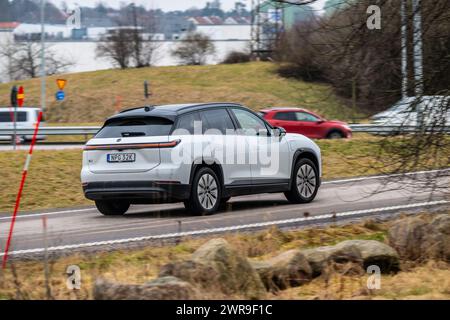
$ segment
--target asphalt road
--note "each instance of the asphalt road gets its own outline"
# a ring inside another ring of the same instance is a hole
[[[366,216],[373,214],[424,209],[435,206],[450,207],[450,202],[446,201],[444,193],[433,186],[426,185],[422,179],[412,179],[423,176],[412,176],[405,181],[386,184],[384,179],[374,177],[330,182],[324,183],[314,203],[303,205],[292,205],[287,202],[282,194],[268,194],[233,198],[224,210],[216,215],[201,217],[189,216],[181,204],[173,204],[132,207],[129,213],[120,217],[106,217],[97,212],[95,208],[70,209],[34,214],[21,213],[16,222],[11,252],[15,255],[37,252],[42,252],[44,244],[42,216],[46,215],[48,224],[47,237],[50,251],[68,251],[73,249],[104,245],[111,245],[142,241],[151,237],[172,237],[168,234],[180,232],[206,234],[229,228],[229,230],[241,230],[266,227],[272,225],[287,225],[319,219],[324,215],[336,213],[338,217]],[[4,248],[11,220],[10,217],[4,216],[0,218],[0,246]],[[450,184],[450,176],[436,178],[436,185],[447,188]]]

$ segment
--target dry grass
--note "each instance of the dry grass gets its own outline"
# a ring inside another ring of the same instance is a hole
[[[367,290],[367,275],[361,276],[346,276],[336,273],[329,275],[326,280],[324,276],[315,279],[310,283],[298,288],[293,288],[280,292],[272,298],[281,299],[318,299],[361,300],[370,299],[379,300],[386,299],[407,300],[411,299],[416,300],[428,300],[432,299],[441,300],[450,300],[450,268],[447,263],[441,262],[430,261],[426,264],[421,266],[417,266],[405,272],[401,272],[395,275],[382,275],[381,280],[381,286],[380,290]]]
[[[50,260],[52,299],[92,299],[92,283],[99,277],[123,283],[141,284],[157,277],[160,267],[169,262],[184,260],[210,238],[184,239],[180,244],[110,252],[85,254],[76,254],[66,257]],[[268,299],[445,299],[450,299],[450,265],[440,262],[430,262],[423,265],[402,265],[403,271],[396,275],[382,276],[381,290],[371,291],[366,290],[367,276],[344,276],[334,273],[314,279],[310,284],[269,295]],[[261,259],[271,257],[292,248],[305,248],[332,244],[349,239],[366,239],[383,241],[391,222],[378,223],[367,221],[362,223],[344,226],[333,226],[325,228],[314,228],[285,232],[275,228],[255,233],[236,233],[223,236],[232,246],[242,254],[254,259]],[[11,267],[4,272],[0,271],[0,299],[45,299],[44,264],[36,261],[20,262],[16,261],[14,265],[17,277],[13,275]],[[79,265],[82,273],[82,290],[74,292],[67,289],[65,271],[69,265]],[[204,296],[210,298],[224,298],[218,294],[209,293]],[[225,298],[240,299],[239,295]]]
[[[286,79],[277,75],[275,64],[259,62],[242,64],[206,66],[161,67],[123,70],[110,70],[71,74],[63,76],[69,81],[66,88],[67,98],[65,102],[57,102],[51,93],[57,91],[56,77],[49,77],[47,88],[49,93],[47,101],[49,106],[47,117],[51,122],[101,122],[117,110],[117,98],[121,100],[122,107],[127,107],[146,104],[143,95],[143,80],[150,80],[153,93],[150,102],[154,104],[224,101],[241,103],[257,110],[271,105],[282,106],[303,106],[320,113],[326,117],[344,120],[362,116],[341,103],[336,97],[328,85],[307,83],[291,79]],[[40,84],[38,79],[20,82],[26,89],[27,105],[39,105]],[[11,84],[0,84],[0,105],[7,105]]]
[[[158,247],[150,247],[138,250],[122,250],[106,253],[84,254],[77,254],[67,257],[55,259],[50,262],[52,295],[57,299],[69,299],[73,298],[84,299],[92,298],[91,289],[94,279],[100,276],[107,279],[127,283],[143,283],[157,276],[161,266],[169,262],[186,259],[199,247],[209,239],[186,239],[177,245]],[[384,239],[385,228],[375,231],[360,225],[351,225],[349,226],[313,229],[285,232],[275,228],[253,234],[241,233],[224,235],[224,238],[236,249],[243,254],[253,258],[260,258],[274,255],[287,249],[331,244],[351,238],[366,239]],[[0,270],[0,297],[5,299],[20,298],[17,294],[17,287],[14,283],[15,280],[20,283],[20,287],[25,296],[31,299],[45,299],[44,270],[43,262],[29,262],[15,262],[14,266],[19,276],[15,279],[9,267],[3,275]],[[75,296],[73,292],[67,290],[65,282],[66,277],[65,271],[69,265],[78,265],[82,271],[82,290]]]
[[[28,210],[50,208],[58,208],[68,206],[92,204],[84,199],[80,182],[80,176],[82,157],[81,150],[63,150],[61,151],[35,151],[33,157],[29,170],[21,204],[21,211]],[[19,152],[11,152],[0,152],[0,168],[2,180],[2,187],[0,191],[0,211],[11,212],[15,201],[20,182],[23,165],[25,162],[27,152],[23,151]]]

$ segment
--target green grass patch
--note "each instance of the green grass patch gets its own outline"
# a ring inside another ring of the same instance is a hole
[[[268,106],[301,106],[317,112],[325,117],[332,119],[348,120],[365,115],[353,110],[338,99],[329,85],[305,82],[280,77],[276,72],[277,64],[264,62],[240,64],[205,66],[192,66],[158,67],[122,70],[116,69],[63,75],[69,81],[65,90],[67,97],[64,102],[57,102],[51,93],[57,91],[56,80],[61,75],[49,77],[47,84],[47,99],[48,111],[46,116],[48,121],[55,122],[85,123],[102,122],[119,109],[148,104],[162,104],[198,102],[234,102],[243,104],[255,110],[259,110]],[[40,97],[40,83],[38,78],[17,83],[25,86],[27,97],[26,103],[30,105],[39,105]],[[0,104],[7,105],[9,101],[10,84],[0,84]],[[149,102],[143,98],[143,80],[150,80],[153,94]]]

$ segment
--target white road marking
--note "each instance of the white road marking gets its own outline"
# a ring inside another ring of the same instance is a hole
[[[446,169],[426,171],[413,172],[409,173],[388,175],[372,176],[353,178],[338,180],[326,181],[321,184],[324,185],[341,184],[345,183],[362,181],[367,180],[372,180],[402,176],[407,176],[427,174],[433,174],[442,172],[446,172],[450,171],[450,168]],[[53,212],[34,214],[17,215],[17,219],[24,218],[40,217],[43,216],[64,214],[73,213],[84,212],[88,211],[95,210],[95,207],[87,209],[80,209],[68,210]],[[12,217],[0,217],[0,221],[5,220],[10,220]]]
[[[95,208],[91,208],[87,209],[77,209],[71,210],[59,211],[43,213],[30,214],[24,215],[20,215],[20,213],[17,217],[18,219],[21,218],[37,217],[46,216],[56,215],[69,213],[73,213],[89,211],[93,210]],[[10,215],[9,217],[0,217],[0,221],[3,220],[9,220],[11,219]]]
[[[438,170],[425,171],[413,172],[410,173],[396,174],[387,175],[371,176],[353,178],[338,180],[326,181],[322,183],[322,185],[337,184],[345,183],[362,181],[367,180],[381,179],[397,177],[405,176],[422,175],[429,174],[433,174],[450,171],[450,168],[446,169]]]
[[[131,238],[112,240],[94,242],[60,246],[51,247],[47,248],[48,252],[79,249],[107,245],[113,245],[140,242],[145,241],[166,239],[189,236],[204,235],[216,233],[227,232],[278,225],[292,224],[302,222],[311,222],[336,218],[343,217],[348,217],[360,215],[380,213],[389,211],[411,209],[439,205],[450,204],[450,201],[443,200],[439,201],[425,202],[395,206],[344,212],[333,214],[326,214],[309,217],[305,217],[282,220],[276,220],[258,223],[238,225],[226,227],[205,229],[193,231],[166,234]],[[8,254],[13,255],[35,254],[44,252],[46,248],[37,248],[35,249],[31,249],[14,251]],[[5,253],[0,253],[1,258]]]

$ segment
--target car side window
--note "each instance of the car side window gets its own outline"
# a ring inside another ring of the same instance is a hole
[[[245,134],[263,134],[268,135],[268,131],[264,121],[260,118],[249,112],[245,110],[239,109],[234,109],[232,110]]]
[[[316,122],[320,119],[311,114],[304,112],[298,112],[296,113],[297,121],[310,122]]]
[[[12,112],[0,112],[0,122],[4,123],[13,122],[14,122],[14,112],[10,111]],[[28,116],[27,117],[27,112],[22,111],[18,111],[20,112],[17,112],[16,119],[17,122],[27,122]]]
[[[200,115],[202,123],[204,134],[208,130],[217,130],[224,134],[231,132],[234,132],[235,128],[231,118],[227,111],[224,109],[213,109],[211,110],[206,110],[201,112]]]
[[[278,112],[274,117],[275,120],[286,121],[297,121],[297,118],[295,113],[293,112]]]
[[[190,133],[189,134],[193,135],[195,131],[195,122],[200,122],[200,118],[197,112],[187,114],[183,115],[182,114],[179,118],[177,124],[177,130],[182,130],[180,129],[186,130]]]

